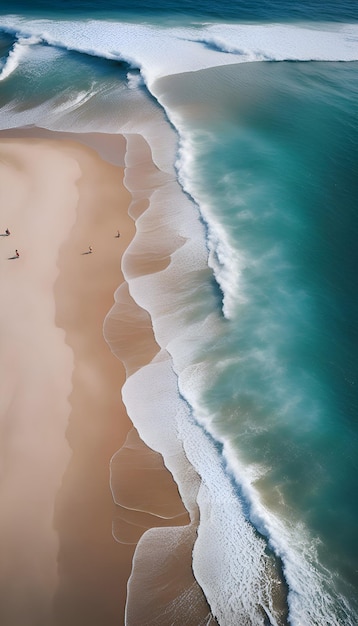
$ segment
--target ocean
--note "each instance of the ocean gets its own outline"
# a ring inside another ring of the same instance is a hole
[[[120,133],[127,139],[125,184],[134,195],[130,210],[138,231],[123,258],[123,271],[133,300],[149,313],[160,352],[150,364],[133,373],[128,363],[123,396],[128,413],[144,441],[162,454],[190,514],[199,504],[200,522],[193,554],[193,572],[219,625],[355,626],[358,622],[357,474],[358,454],[358,308],[357,285],[358,253],[358,5],[354,2],[285,1],[189,2],[119,2],[67,1],[26,3],[3,2],[0,9],[0,129],[36,126],[54,131]],[[143,250],[169,259],[166,269],[142,275],[132,260]],[[135,176],[137,145],[146,144],[158,171],[138,183]],[[121,288],[108,318],[120,316]],[[149,208],[138,216],[138,203],[148,196]],[[116,479],[112,472],[112,493],[116,500]],[[132,575],[128,589],[136,590],[136,578]],[[199,626],[188,616],[188,626]]]

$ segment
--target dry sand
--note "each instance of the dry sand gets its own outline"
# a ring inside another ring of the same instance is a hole
[[[32,130],[25,139],[0,135],[0,289],[2,296],[0,312],[0,352],[1,374],[0,407],[0,622],[2,626],[117,626],[123,623],[127,580],[130,574],[135,543],[116,542],[112,535],[113,519],[118,523],[118,508],[114,505],[109,484],[109,463],[112,456],[123,444],[131,425],[121,400],[121,389],[125,376],[122,364],[111,353],[103,337],[103,321],[113,302],[113,292],[122,281],[121,256],[134,234],[134,225],[127,213],[130,198],[122,183],[123,169],[106,161],[88,146],[96,142],[96,137],[90,136],[80,144],[58,134],[35,138]],[[109,162],[123,162],[123,138],[111,136]],[[173,499],[175,509],[186,516],[170,474],[162,497]],[[149,323],[146,333],[147,359],[157,352]],[[136,334],[131,327],[130,336],[135,350]],[[142,341],[144,332],[142,327],[137,336]],[[99,151],[106,154],[103,139]],[[142,529],[151,525],[146,519]]]

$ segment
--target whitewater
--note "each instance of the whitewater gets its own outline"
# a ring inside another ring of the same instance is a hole
[[[293,626],[330,623],[334,626],[357,624],[357,616],[344,597],[337,592],[333,575],[316,562],[315,544],[303,525],[289,524],[275,516],[262,502],[254,484],[265,471],[264,467],[245,467],[228,441],[219,435],[211,418],[200,403],[200,393],[211,373],[200,356],[207,342],[219,339],[241,297],[240,278],[245,260],[238,256],[210,208],[198,200],[192,176],[193,144],[181,114],[172,108],[165,92],[162,79],[209,68],[252,62],[312,61],[347,62],[358,60],[358,26],[353,24],[282,25],[200,24],[178,28],[126,23],[30,20],[12,16],[1,19],[0,28],[14,39],[1,70],[0,80],[10,79],[24,63],[40,64],[34,52],[47,45],[54,57],[60,49],[127,63],[128,89],[136,92],[146,88],[161,108],[150,121],[133,116],[129,106],[115,127],[111,121],[97,123],[90,119],[76,122],[76,132],[96,131],[122,133],[127,139],[125,183],[136,201],[149,196],[149,207],[136,222],[136,235],[123,258],[123,270],[131,295],[138,304],[150,314],[160,353],[149,365],[129,376],[122,392],[129,415],[144,441],[162,454],[177,483],[184,503],[194,522],[198,503],[200,520],[193,556],[194,573],[208,600],[213,614],[222,625],[248,624],[282,624],[285,618],[277,600],[283,585],[282,574],[287,585],[288,620]],[[2,127],[35,125],[53,130],[73,130],[72,115],[97,96],[95,90],[75,95],[72,102],[55,106],[53,100],[23,113],[9,107],[2,111]],[[157,246],[159,229],[157,223],[173,245],[162,250],[170,255],[170,263],[165,270],[146,276],[132,276],[130,257],[143,247]],[[140,190],[132,187],[131,174],[137,165],[131,145],[141,135],[150,147],[152,158],[161,174],[159,182],[148,179]],[[220,289],[216,292],[201,278],[209,276],[210,268]],[[151,539],[150,531],[142,542],[147,550]],[[147,400],[144,404],[136,392],[139,387]],[[166,381],[158,393],[157,380]],[[157,138],[165,133],[165,146]]]

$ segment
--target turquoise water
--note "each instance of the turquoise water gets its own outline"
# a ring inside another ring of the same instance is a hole
[[[237,454],[246,465],[263,466],[257,486],[265,501],[290,523],[304,523],[318,543],[317,552],[324,565],[352,586],[349,593],[354,604],[357,586],[357,552],[354,540],[357,513],[355,500],[357,457],[357,298],[356,283],[358,223],[356,214],[358,145],[357,64],[250,64],[203,72],[199,80],[186,74],[176,86],[175,100],[198,101],[201,96],[206,113],[202,121],[187,115],[182,124],[193,139],[195,166],[191,187],[213,229],[227,233],[231,241],[215,264],[218,276],[222,275],[224,309],[229,320],[222,343],[211,348],[209,358],[213,363],[208,386],[201,398],[219,440],[230,443],[230,456]]]
[[[178,5],[156,5],[156,18],[149,5],[135,12],[125,5],[88,3],[55,4],[49,22],[29,21],[29,11],[17,3],[1,7],[0,34],[0,128],[35,125],[55,130],[123,132],[129,141],[138,133],[146,137],[158,168],[176,175],[186,194],[177,189],[151,204],[164,233],[190,243],[172,258],[170,272],[138,282],[127,277],[133,293],[150,313],[159,344],[169,352],[178,381],[171,386],[171,404],[183,418],[177,427],[188,458],[200,475],[207,491],[198,495],[202,521],[192,567],[221,625],[263,624],[256,607],[264,606],[272,624],[347,625],[358,623],[356,522],[357,516],[357,303],[358,92],[358,41],[356,4],[305,2],[296,7],[282,2],[224,4],[219,18],[214,3],[196,4],[195,8]],[[283,570],[288,618],[276,615],[268,573],[260,569],[265,553],[274,554],[276,565]],[[215,581],[210,576],[210,558],[222,565]],[[140,413],[131,386],[128,401]],[[41,3],[35,4],[34,16],[43,16]],[[151,29],[142,26],[150,13]],[[240,586],[243,575],[248,582],[244,591]],[[61,6],[61,22],[53,17]],[[211,26],[199,24],[204,15]],[[272,24],[280,19],[286,28]],[[94,16],[102,22],[83,20]],[[242,19],[248,30],[238,28]],[[245,561],[244,575],[238,566]]]

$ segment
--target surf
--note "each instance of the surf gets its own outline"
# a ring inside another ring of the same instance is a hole
[[[24,40],[35,36],[49,45],[114,60],[125,60],[129,66],[140,68],[149,88],[155,79],[163,76],[228,64],[252,61],[309,61],[313,60],[328,61],[352,61],[358,59],[358,26],[354,24],[324,25],[294,25],[273,24],[269,25],[211,24],[196,24],[192,26],[159,28],[152,25],[139,25],[131,23],[116,23],[97,20],[77,21],[26,20],[14,17],[2,17],[0,29]],[[89,45],[89,41],[97,43]],[[180,47],[180,55],[176,54]]]

